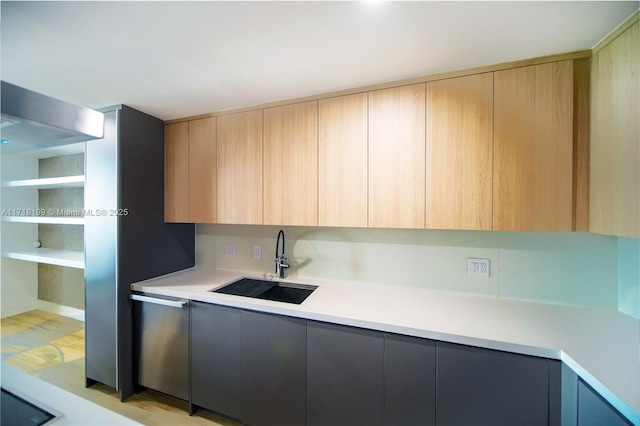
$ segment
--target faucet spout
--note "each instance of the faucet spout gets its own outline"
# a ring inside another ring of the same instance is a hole
[[[286,274],[286,270],[289,266],[287,258],[285,255],[285,238],[284,231],[280,230],[277,237],[276,248],[275,269],[275,273],[279,275],[280,278],[285,278]],[[279,254],[280,238],[282,238],[282,252]]]

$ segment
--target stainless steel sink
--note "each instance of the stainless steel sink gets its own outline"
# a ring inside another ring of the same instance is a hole
[[[302,303],[318,286],[312,285],[264,280],[247,278],[243,278],[214,290],[210,290],[211,292],[241,296],[297,304]]]

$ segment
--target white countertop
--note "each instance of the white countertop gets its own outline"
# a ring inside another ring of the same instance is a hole
[[[402,334],[523,354],[545,357],[563,361],[613,405],[636,424],[640,424],[640,321],[617,311],[573,307],[412,288],[320,280],[294,279],[285,281],[314,284],[320,286],[300,305],[209,292],[241,277],[270,278],[254,274],[220,270],[213,272],[194,268],[188,270],[134,284],[132,290],[161,295],[171,296],[235,307]]]
[[[50,424],[57,426],[68,425],[86,426],[111,425],[125,426],[130,425],[141,425],[141,424],[58,387],[44,381],[11,366],[3,363],[1,373],[1,384],[3,388],[17,396],[56,416]]]

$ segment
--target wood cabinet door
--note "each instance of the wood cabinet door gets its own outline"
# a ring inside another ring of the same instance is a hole
[[[369,227],[396,228],[424,228],[425,224],[425,83],[369,92],[369,180],[368,185]]]
[[[594,55],[592,64],[593,88],[592,115],[590,193],[590,232],[640,238],[640,127],[639,123],[640,111],[640,24],[637,20],[634,24]]]
[[[263,214],[263,159],[262,110],[252,111],[222,116],[218,116],[217,129],[217,223],[252,224],[262,224]]]
[[[318,116],[319,133],[318,206],[319,213],[318,222],[319,226],[367,227],[367,175],[368,171],[367,156],[368,143],[367,136],[367,93],[352,95],[320,100]]]
[[[189,122],[173,123],[165,125],[164,148],[165,153],[164,162],[164,182],[165,188],[164,217],[166,222],[189,222]]]
[[[493,230],[528,231],[555,231],[572,232],[573,198],[573,69],[571,59],[558,62],[524,67],[494,72],[494,137]]]
[[[199,223],[216,223],[216,117],[189,121],[189,190],[190,222]]]
[[[493,72],[426,83],[426,228],[440,229],[492,230],[493,121]]]
[[[275,225],[287,225],[314,226],[318,224],[317,207],[318,150],[317,137],[317,101],[301,103],[264,109],[264,224]]]

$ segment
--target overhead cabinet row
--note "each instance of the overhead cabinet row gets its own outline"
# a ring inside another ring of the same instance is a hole
[[[402,228],[553,231],[587,230],[587,190],[578,178],[589,171],[573,164],[580,147],[579,132],[573,130],[585,108],[574,107],[574,97],[581,97],[582,72],[588,72],[583,59],[560,61],[364,92],[165,125],[165,220],[179,222]]]

